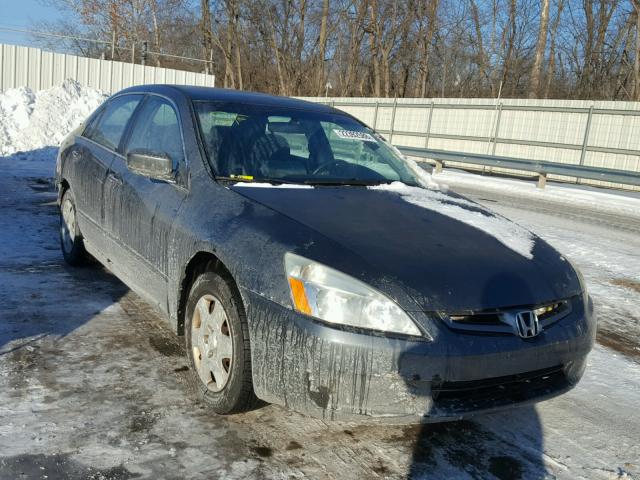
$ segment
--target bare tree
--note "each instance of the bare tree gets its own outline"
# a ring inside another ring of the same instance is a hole
[[[633,66],[634,80],[633,97],[635,101],[640,101],[640,0],[632,0],[632,4],[635,10],[636,27],[635,38],[634,67]]]
[[[475,0],[470,0],[471,14],[475,36],[474,40],[476,49],[475,62],[479,70],[480,80],[489,80],[487,58],[484,48],[483,36],[480,15],[480,11]]]
[[[226,0],[226,2],[230,24],[230,37],[233,44],[233,48],[235,55],[235,64],[237,88],[243,90],[242,65],[241,59],[242,59],[239,22],[239,0]]]
[[[416,84],[415,95],[419,97],[425,97],[427,93],[427,89],[429,80],[429,74],[432,67],[430,54],[431,52],[431,47],[438,22],[437,13],[439,4],[439,0],[431,0],[427,2],[419,1],[415,12],[418,25],[418,55],[420,59],[419,64],[419,77]]]
[[[65,49],[89,56],[105,56],[122,61],[140,61],[141,42],[147,42],[153,52],[200,58],[200,62],[152,55],[156,65],[215,73],[221,86],[265,91],[288,95],[323,95],[327,80],[333,85],[332,94],[395,97],[410,95],[421,97],[440,95],[479,97],[495,96],[502,81],[504,97],[547,97],[640,100],[640,0],[464,0],[181,0],[38,0],[53,5],[65,13],[62,21],[38,26],[51,32],[105,40],[103,44],[74,39],[65,40]],[[40,39],[44,45],[56,47],[60,40]]]
[[[211,21],[210,0],[201,0],[201,23],[202,45],[203,58],[206,60],[212,58],[213,50],[213,43],[211,27]],[[209,61],[205,65],[207,73],[210,69]]]
[[[325,59],[327,43],[329,15],[330,0],[323,0],[323,5],[321,17],[320,29],[318,43],[318,55],[317,78],[316,82],[317,86],[317,94],[318,96],[322,95],[325,84]]]
[[[368,4],[366,1],[352,1],[344,13],[347,18],[349,35],[346,49],[347,55],[345,60],[346,66],[346,72],[341,90],[342,95],[348,95],[354,91],[353,84],[355,78],[360,64],[361,48],[365,31],[363,24],[367,14]]]
[[[549,43],[550,44],[549,48],[548,63],[547,67],[544,98],[548,98],[555,75],[556,53],[556,41],[564,4],[564,0],[558,0],[556,11],[556,15],[553,23],[551,29]]]
[[[529,88],[529,98],[537,98],[539,95],[539,90],[542,71],[542,66],[545,55],[547,41],[550,6],[550,0],[542,0],[541,10],[540,15],[539,30],[534,62],[531,72],[531,78]]]
[[[509,5],[509,15],[507,25],[503,37],[503,48],[505,52],[504,56],[502,74],[500,82],[504,85],[513,78],[514,62],[514,54],[517,32],[517,4],[516,0],[510,0]],[[511,82],[511,93],[515,94],[515,82]]]

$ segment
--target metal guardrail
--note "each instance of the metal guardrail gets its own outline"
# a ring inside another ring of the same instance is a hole
[[[548,174],[557,175],[629,185],[640,186],[640,172],[564,163],[516,158],[428,149],[398,146],[398,148],[404,155],[434,160],[436,164],[436,171],[440,171],[445,164],[450,162],[471,164],[533,172],[539,174],[538,187],[544,188]]]

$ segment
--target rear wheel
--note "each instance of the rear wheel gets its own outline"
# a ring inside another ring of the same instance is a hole
[[[83,240],[77,222],[75,200],[70,189],[67,189],[63,195],[60,207],[60,244],[64,259],[69,264],[73,266],[79,266],[85,264],[88,256],[84,246]]]
[[[214,272],[206,272],[197,277],[191,288],[186,311],[185,332],[186,348],[192,371],[191,377],[201,398],[217,413],[223,414],[235,413],[253,408],[256,399],[252,388],[250,351],[247,322],[239,295],[224,278]]]

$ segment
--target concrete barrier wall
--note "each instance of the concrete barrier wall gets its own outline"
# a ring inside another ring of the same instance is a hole
[[[160,83],[206,86],[214,86],[215,76],[173,69],[82,57],[78,56],[48,52],[40,49],[6,44],[0,44],[0,91],[23,86],[27,86],[36,91],[59,85],[68,78],[76,80],[83,85],[99,89],[110,94],[133,85]]]

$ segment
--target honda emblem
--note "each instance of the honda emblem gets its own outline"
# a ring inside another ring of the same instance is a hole
[[[524,311],[516,313],[515,318],[515,324],[517,331],[518,335],[522,338],[531,338],[536,336],[541,332],[538,316],[532,311]]]

